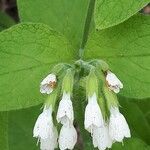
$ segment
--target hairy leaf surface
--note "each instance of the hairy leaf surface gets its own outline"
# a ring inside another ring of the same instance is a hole
[[[78,51],[82,40],[84,29],[84,27],[90,0],[41,0],[27,0],[29,1],[23,0],[18,0],[18,6],[19,10],[20,18],[22,22],[33,22],[44,23],[48,25],[53,28],[53,29],[62,33],[68,38]]]
[[[39,85],[41,81],[50,71],[51,67],[56,64],[60,62],[72,62],[76,54],[74,53],[73,49],[66,39],[61,35],[52,30],[48,26],[41,24],[20,24],[2,32],[1,31],[0,38],[0,110],[20,109],[36,105],[42,102],[44,96],[41,96],[39,89]]]
[[[118,24],[126,20],[135,14],[140,10],[146,5],[150,2],[150,0],[96,0],[95,13],[95,18],[96,26],[98,29],[102,29],[110,27]]]
[[[126,22],[117,26],[105,30],[99,31],[95,32],[97,33],[92,34],[89,40],[85,49],[85,53],[86,59],[91,59],[95,58],[104,59],[110,66],[112,70],[119,78],[123,83],[124,87],[120,94],[126,96],[126,97],[139,98],[143,98],[150,97],[150,91],[149,93],[150,85],[150,76],[149,78],[150,70],[150,49],[149,51],[150,43],[150,17],[148,16],[136,15]]]

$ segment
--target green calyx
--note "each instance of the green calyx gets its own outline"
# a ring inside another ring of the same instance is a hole
[[[58,92],[58,88],[56,89],[49,95],[48,96],[45,102],[45,105],[48,107],[52,106],[52,109],[55,110],[55,105],[57,100]]]
[[[71,69],[68,69],[67,68],[66,73],[62,81],[62,91],[64,92],[65,91],[67,93],[72,93],[73,89],[74,79],[74,71],[70,68]]]
[[[87,77],[86,82],[86,92],[87,96],[92,96],[95,92],[97,96],[98,94],[98,81],[97,77],[95,73],[95,67],[94,67],[90,69],[90,73],[89,74]]]
[[[103,89],[104,95],[107,103],[107,107],[109,111],[111,107],[118,107],[119,105],[119,103],[116,95],[113,91],[109,90],[109,88],[105,85],[104,84]]]
[[[102,114],[105,121],[107,120],[108,116],[108,111],[106,102],[103,96],[100,96],[98,99],[98,103],[101,109]]]
[[[91,60],[89,63],[96,67],[98,69],[102,71],[103,72],[107,72],[105,71],[109,70],[109,65],[104,61],[100,59],[93,59],[95,60]]]
[[[65,71],[69,68],[71,68],[71,65],[66,63],[60,63],[56,65],[55,65],[51,71],[53,73],[57,76],[57,78],[61,79]]]

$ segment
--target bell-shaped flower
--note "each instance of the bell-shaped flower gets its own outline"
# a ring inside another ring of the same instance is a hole
[[[77,141],[77,134],[76,130],[73,125],[63,126],[65,125],[63,125],[60,131],[59,140],[58,139],[59,145],[60,150],[64,150],[68,149],[72,150],[74,147]]]
[[[118,107],[111,107],[110,112],[109,128],[109,133],[112,140],[115,141],[122,142],[122,141],[124,137],[128,138],[131,137],[130,130],[125,118],[124,117],[119,111]]]
[[[41,139],[40,142],[40,149],[43,150],[53,150],[58,147],[58,141],[57,143],[58,137],[58,133],[56,127],[53,127],[53,131],[50,135],[49,133],[49,137],[46,139]]]
[[[94,128],[96,127],[100,127],[103,126],[104,123],[102,113],[100,108],[97,102],[97,100],[96,93],[95,93],[90,97],[89,95],[88,99],[88,103],[85,110],[85,118],[84,123],[85,129],[91,133],[92,133]]]
[[[57,119],[58,123],[60,122],[64,125],[73,124],[74,116],[73,108],[71,98],[70,93],[68,93],[64,92],[62,98],[62,99],[59,104],[57,115]]]
[[[123,87],[123,84],[121,82],[117,77],[115,74],[110,71],[107,71],[106,80],[108,84],[110,90],[114,91],[115,93],[119,93],[120,89],[124,88]]]
[[[41,82],[40,87],[40,92],[43,93],[50,94],[53,90],[56,85],[57,79],[56,80],[56,75],[52,74],[50,74]]]
[[[92,136],[93,138],[93,144],[96,149],[97,146],[99,150],[105,150],[107,148],[111,148],[112,144],[112,141],[109,135],[108,128],[108,126],[107,125],[103,125],[103,126],[98,128],[94,128]]]
[[[33,132],[33,137],[35,137],[41,139],[47,139],[49,136],[53,131],[53,127],[52,112],[52,107],[47,108],[46,105],[43,111],[39,116],[35,124]]]

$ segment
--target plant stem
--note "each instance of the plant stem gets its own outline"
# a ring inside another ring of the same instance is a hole
[[[81,45],[79,51],[79,58],[82,59],[84,55],[84,48],[88,38],[88,36],[91,26],[93,13],[95,4],[95,0],[89,0],[89,3],[87,13],[85,22],[84,26],[84,30],[83,28],[84,32],[83,33]]]

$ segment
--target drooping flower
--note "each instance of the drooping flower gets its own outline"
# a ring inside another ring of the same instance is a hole
[[[58,137],[58,133],[56,128],[54,127],[53,126],[53,131],[49,136],[47,139],[41,139],[40,141],[41,145],[40,143],[40,149],[43,150],[53,150],[58,147],[58,142],[57,141]]]
[[[60,150],[64,150],[68,149],[72,150],[74,147],[77,141],[77,133],[73,125],[64,126],[64,124],[61,129],[58,142],[59,142],[59,146]]]
[[[45,106],[42,113],[39,116],[35,124],[33,131],[33,137],[39,138],[38,139],[40,142],[40,149],[43,150],[54,150],[57,146],[58,144],[57,143],[58,135],[57,130],[53,123],[52,114],[52,106],[49,107]]]
[[[129,138],[131,137],[130,130],[125,118],[124,117],[119,111],[118,107],[111,107],[110,112],[109,130],[109,133],[112,140],[115,141],[122,142],[122,141],[124,137]]]
[[[64,92],[62,98],[62,99],[59,104],[57,115],[57,119],[58,123],[60,122],[64,125],[73,124],[74,116],[73,108],[71,98],[70,93],[68,93]]]
[[[124,88],[123,87],[123,84],[121,82],[117,77],[115,74],[110,71],[107,71],[106,80],[108,84],[110,90],[114,91],[115,93],[119,93],[120,89]]]
[[[56,75],[52,74],[50,74],[41,82],[40,87],[40,92],[43,93],[50,94],[53,90],[56,85],[57,79],[56,80]]]
[[[108,128],[108,126],[107,125],[103,125],[103,126],[98,128],[94,128],[92,136],[93,140],[93,144],[96,149],[97,146],[99,150],[105,150],[107,148],[111,148],[112,144],[112,141],[109,135]]]
[[[53,129],[53,125],[52,114],[52,107],[47,108],[46,105],[43,111],[39,116],[35,124],[33,132],[33,137],[35,137],[41,139],[46,139],[50,136],[48,135],[51,134]]]
[[[90,97],[89,95],[88,100],[88,105],[86,106],[85,113],[85,118],[84,123],[85,129],[91,133],[92,133],[94,128],[97,127],[95,128],[103,126],[104,123],[102,113],[100,108],[97,102],[96,92],[95,94],[94,92],[93,96]]]

